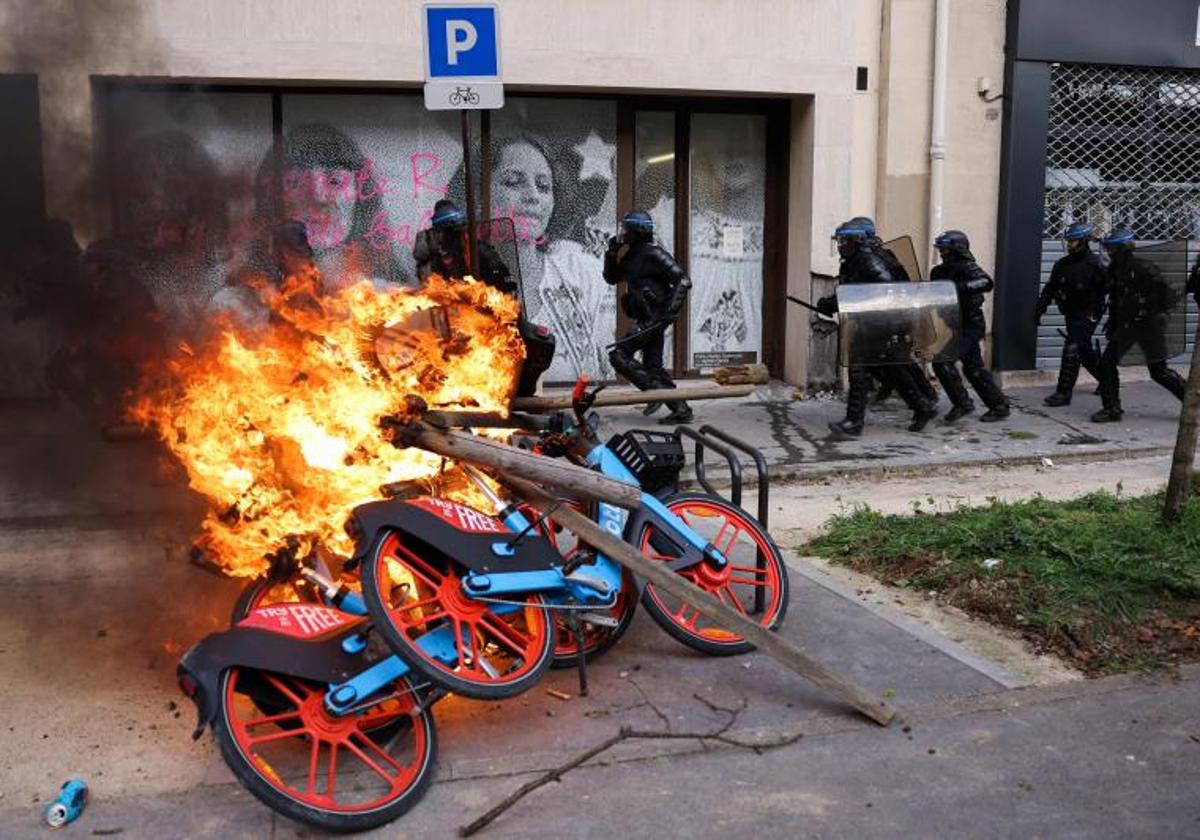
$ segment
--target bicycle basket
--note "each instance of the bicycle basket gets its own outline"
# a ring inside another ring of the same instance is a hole
[[[615,434],[606,445],[634,475],[645,491],[653,493],[677,483],[678,476],[685,463],[684,451],[681,443],[674,433],[644,430],[632,430],[628,432]]]

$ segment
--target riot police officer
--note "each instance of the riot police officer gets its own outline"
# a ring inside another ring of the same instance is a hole
[[[1135,257],[1135,234],[1127,228],[1117,228],[1100,241],[1110,258],[1105,277],[1108,294],[1108,319],[1104,327],[1108,342],[1100,361],[1100,388],[1103,408],[1091,416],[1092,422],[1116,422],[1123,416],[1120,400],[1118,366],[1121,359],[1134,345],[1141,346],[1151,378],[1182,400],[1185,390],[1185,380],[1167,365],[1166,327],[1169,313],[1178,303],[1178,296],[1164,278],[1155,263]]]
[[[1054,302],[1065,318],[1066,334],[1056,391],[1044,399],[1044,404],[1053,407],[1069,405],[1081,365],[1099,382],[1099,355],[1093,345],[1093,334],[1103,315],[1106,295],[1104,273],[1099,256],[1091,251],[1089,243],[1095,229],[1090,224],[1078,222],[1069,226],[1063,236],[1068,253],[1055,262],[1048,281],[1038,299],[1035,312],[1035,325],[1039,324],[1050,303]]]
[[[461,278],[470,275],[508,294],[519,293],[518,283],[514,280],[508,267],[488,242],[478,241],[479,271],[472,271],[467,227],[468,215],[451,200],[441,199],[435,203],[430,229],[418,232],[412,249],[419,277],[423,283],[434,272],[446,278]],[[523,304],[516,324],[526,350],[517,385],[516,396],[528,396],[535,393],[541,376],[552,365],[556,349],[555,335],[548,327],[532,323],[526,316]]]
[[[847,370],[849,382],[845,420],[828,424],[830,429],[837,434],[855,437],[861,435],[873,376],[895,388],[914,413],[909,431],[920,431],[936,414],[936,404],[922,395],[913,379],[913,375],[922,375],[915,364],[878,366],[850,365]],[[873,221],[866,217],[855,217],[839,226],[834,233],[840,258],[838,284],[903,282],[908,276],[899,276],[881,252]],[[837,311],[837,298],[835,294],[819,299],[817,309],[828,315]]]
[[[622,310],[633,320],[633,326],[611,351],[609,357],[612,367],[640,389],[675,388],[675,384],[663,364],[665,331],[674,323],[682,309],[692,282],[673,257],[653,240],[654,222],[647,212],[633,211],[623,216],[620,235],[610,238],[604,262],[603,277],[611,286],[624,281],[628,287],[621,299]],[[692,422],[693,412],[684,400],[667,401],[670,413],[658,422],[666,424],[683,424]],[[659,406],[651,402],[644,413],[653,413]]]
[[[934,242],[942,262],[930,271],[930,280],[950,280],[956,285],[962,325],[956,352],[966,378],[989,410],[979,418],[983,422],[995,422],[1008,417],[1011,411],[1007,399],[984,364],[980,344],[986,333],[986,323],[983,311],[984,295],[995,287],[992,278],[975,262],[967,235],[960,230],[949,230],[938,236]],[[934,372],[954,405],[944,418],[948,422],[953,422],[974,411],[974,405],[959,375],[954,362],[934,362]]]
[[[477,243],[480,265],[477,271],[472,269],[467,231],[468,218],[466,212],[447,199],[441,199],[435,203],[430,229],[418,232],[414,242],[413,253],[419,278],[423,283],[433,273],[449,278],[460,279],[469,275],[508,293],[516,291],[516,285],[509,270],[489,243],[481,241]]]

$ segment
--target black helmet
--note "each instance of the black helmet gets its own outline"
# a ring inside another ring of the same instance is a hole
[[[863,246],[871,243],[876,238],[876,229],[873,220],[868,217],[855,217],[840,224],[834,232],[833,238],[836,242],[839,255],[843,258],[849,258],[859,251]]]
[[[1062,235],[1062,239],[1069,241],[1084,240],[1088,240],[1092,238],[1094,233],[1094,227],[1090,224],[1086,222],[1075,222],[1068,226]]]
[[[653,219],[647,212],[635,210],[627,213],[623,217],[621,223],[625,241],[645,241],[652,238],[655,226]]]
[[[455,228],[464,227],[467,223],[467,214],[450,200],[442,199],[435,203],[433,215],[431,221],[431,228],[442,228],[446,227]]]
[[[970,249],[969,239],[963,231],[957,230],[947,230],[935,238],[934,245],[943,255],[947,252],[963,259],[973,259]]]
[[[874,221],[868,217],[855,217],[840,224],[833,234],[835,238],[845,238],[865,240],[876,236],[876,229]]]
[[[1133,249],[1136,236],[1129,228],[1115,228],[1101,239],[1101,245],[1107,249],[1110,253],[1114,253]]]

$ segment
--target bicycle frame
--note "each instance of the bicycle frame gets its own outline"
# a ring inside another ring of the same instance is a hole
[[[614,605],[624,584],[622,566],[600,552],[587,568],[587,579],[575,579],[558,567],[543,570],[481,573],[472,571],[462,578],[463,590],[468,597],[490,603],[490,610],[501,615],[522,608],[521,604],[499,600],[506,595],[544,594],[550,609],[577,605],[584,609],[605,609]],[[632,519],[624,509],[601,501],[597,505],[597,521],[603,529],[626,542],[637,537],[632,531],[648,520],[680,551],[680,557],[666,564],[674,571],[707,560],[721,567],[728,561],[717,548],[697,534],[653,495],[642,491],[639,515]],[[400,657],[393,655],[377,662],[343,683],[330,685],[324,704],[331,714],[340,715],[352,712],[379,691],[413,671]],[[609,477],[635,484],[637,480],[616,454],[599,442],[588,441],[580,431],[573,432],[576,442],[589,446],[584,461]],[[430,656],[448,666],[457,664],[457,652],[452,628],[445,624],[419,638],[416,643]],[[510,532],[520,535],[533,530],[533,523],[513,505],[507,505],[488,488],[487,494],[501,510],[500,517]],[[368,613],[364,600],[354,592],[344,593],[339,607],[349,613],[362,616]],[[366,638],[360,633],[342,642],[348,654],[365,650]],[[326,600],[336,587],[321,575],[310,572]],[[513,551],[509,542],[495,542],[490,548],[500,558]],[[470,469],[468,473],[482,490],[487,487]],[[639,593],[645,582],[636,580]]]

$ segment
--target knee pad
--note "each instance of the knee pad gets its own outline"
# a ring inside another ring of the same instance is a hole
[[[633,360],[628,354],[619,349],[615,349],[610,352],[608,357],[611,365],[617,371],[623,373],[628,370]]]

